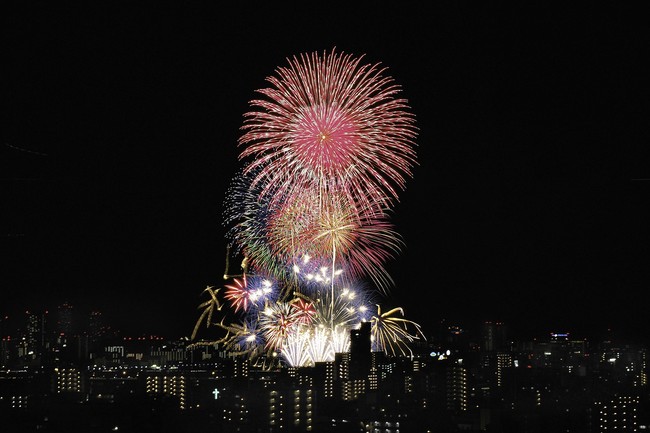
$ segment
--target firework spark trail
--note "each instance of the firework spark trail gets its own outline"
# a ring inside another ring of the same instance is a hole
[[[383,351],[394,356],[401,354],[403,356],[412,355],[412,351],[409,346],[409,343],[420,338],[425,339],[420,327],[417,323],[394,315],[396,313],[404,314],[403,309],[399,307],[392,309],[382,314],[380,305],[377,305],[377,315],[372,317],[371,322],[371,334],[373,343],[376,351]]]
[[[310,337],[307,341],[309,355],[311,362],[319,362],[334,361],[335,353],[333,348],[332,333],[332,328],[319,327],[315,327],[311,329]]]
[[[309,332],[294,332],[287,337],[280,353],[285,362],[286,362],[291,366],[303,366],[310,365],[312,362],[309,352],[306,348],[310,337]]]
[[[205,321],[206,327],[209,327],[212,322],[212,317],[215,311],[219,311],[222,307],[222,303],[218,301],[217,295],[220,289],[214,290],[213,286],[209,286],[204,289],[203,293],[207,293],[211,296],[208,300],[202,303],[198,307],[198,309],[204,308],[200,316],[196,323],[192,333],[192,340],[196,337],[198,331],[201,324]]]

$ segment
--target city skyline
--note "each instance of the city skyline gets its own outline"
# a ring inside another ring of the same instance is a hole
[[[227,185],[238,168],[236,143],[247,104],[274,69],[292,55],[336,48],[383,64],[401,85],[416,117],[418,164],[392,216],[406,248],[387,268],[396,283],[383,303],[404,307],[406,316],[424,326],[442,319],[501,320],[538,333],[550,326],[578,334],[612,328],[648,339],[645,308],[636,296],[647,289],[648,275],[648,172],[639,152],[644,141],[638,122],[642,120],[644,72],[637,61],[646,54],[645,35],[627,10],[615,8],[578,11],[526,8],[506,11],[438,5],[435,11],[354,9],[344,18],[325,10],[322,22],[293,28],[289,12],[242,7],[247,24],[208,19],[220,16],[218,9],[148,11],[135,6],[123,21],[121,9],[89,8],[70,15],[48,5],[17,11],[5,34],[11,66],[3,88],[5,94],[3,156],[9,163],[3,182],[9,197],[3,245],[7,251],[3,284],[11,294],[2,304],[17,308],[67,299],[74,304],[104,309],[123,327],[191,332],[204,287],[223,284],[226,254],[222,214]],[[342,19],[335,30],[325,23],[334,17]]]
[[[606,432],[616,428],[622,431],[641,431],[648,427],[647,346],[610,336],[598,341],[587,341],[554,331],[542,339],[511,339],[507,323],[485,322],[478,329],[468,330],[455,325],[441,326],[439,336],[415,344],[411,356],[395,356],[373,349],[370,323],[350,331],[350,351],[338,352],[333,359],[305,367],[259,364],[245,354],[230,353],[212,345],[156,336],[124,337],[95,332],[102,329],[97,315],[74,331],[74,307],[64,302],[47,322],[36,314],[26,314],[12,339],[5,336],[12,326],[0,320],[3,337],[0,346],[0,411],[7,427],[23,431],[88,431],[194,431],[201,426],[219,431],[259,431],[262,427],[271,431],[413,432],[422,430],[444,432],[469,431],[537,432],[546,431]]]
[[[195,338],[191,338],[192,330],[181,327],[157,329],[153,326],[144,328],[122,327],[120,317],[95,306],[89,307],[64,301],[37,308],[10,311],[6,310],[0,311],[0,337],[9,341],[19,339],[30,333],[30,324],[38,319],[39,331],[43,338],[52,338],[63,334],[69,338],[90,337],[100,340],[145,339],[172,341],[184,341],[188,344],[197,343],[208,343],[214,340],[214,330],[202,327]],[[604,326],[584,332],[550,323],[542,329],[532,331],[526,327],[519,328],[517,324],[485,316],[469,319],[445,317],[429,321],[421,328],[422,338],[415,340],[410,347],[420,347],[439,344],[445,340],[445,336],[453,335],[474,338],[473,343],[479,344],[481,331],[485,326],[498,326],[506,332],[507,340],[512,343],[524,341],[545,341],[556,335],[561,335],[574,340],[580,340],[592,345],[597,345],[604,341],[613,341],[623,344],[633,344],[650,349],[650,342],[638,334],[626,333],[624,329]],[[220,350],[228,350],[217,345]]]

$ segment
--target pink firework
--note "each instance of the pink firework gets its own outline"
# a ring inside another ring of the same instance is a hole
[[[224,296],[225,299],[231,302],[234,307],[236,312],[241,308],[244,312],[248,309],[250,301],[251,295],[247,285],[245,274],[243,278],[234,280],[234,285],[225,285],[226,290]]]
[[[283,302],[269,303],[259,317],[259,321],[261,333],[266,342],[265,348],[274,350],[281,347],[288,336],[295,329],[297,324],[296,319],[296,312],[291,308],[290,304]]]
[[[276,202],[308,186],[317,188],[320,194],[343,193],[353,205],[361,202],[365,210],[390,207],[405,183],[416,160],[414,139],[417,135],[414,118],[405,99],[395,98],[401,90],[391,77],[383,75],[385,67],[361,63],[363,56],[357,58],[332,50],[329,54],[324,52],[322,56],[315,52],[288,59],[289,66],[276,68],[277,76],[267,77],[271,86],[257,91],[267,98],[251,100],[252,111],[246,113],[239,144],[245,146],[239,158],[254,158],[246,170],[256,172],[253,183],[262,185],[262,195],[272,195]]]
[[[312,302],[307,301],[301,298],[296,298],[291,302],[291,306],[293,310],[293,315],[294,319],[297,324],[301,324],[310,325],[313,321],[316,314],[316,310]]]

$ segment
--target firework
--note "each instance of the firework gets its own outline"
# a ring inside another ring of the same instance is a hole
[[[294,332],[287,337],[280,353],[284,361],[291,366],[306,366],[311,364],[312,362],[310,355],[307,349],[308,341],[310,338],[309,332]]]
[[[205,322],[207,328],[212,322],[212,317],[215,311],[221,311],[222,305],[217,296],[220,289],[214,290],[213,286],[209,286],[204,289],[203,293],[207,293],[211,296],[208,300],[200,304],[198,309],[204,308],[200,316],[195,325],[192,335],[191,339],[195,338],[200,327],[201,323]]]
[[[264,290],[254,287],[250,279],[235,279],[225,292],[208,288],[203,292],[209,293],[209,299],[200,305],[204,310],[196,328],[203,321],[225,331],[225,335],[213,342],[235,354],[246,354],[252,359],[263,357],[270,359],[279,354],[279,359],[292,366],[305,366],[320,362],[333,360],[335,354],[349,350],[349,331],[358,328],[362,322],[369,321],[371,325],[371,343],[373,351],[380,351],[392,356],[413,356],[409,345],[416,340],[424,338],[419,325],[403,317],[403,310],[399,306],[383,313],[379,304],[374,315],[368,307],[373,298],[372,292],[361,288],[352,289],[336,285],[332,292],[328,281],[323,281],[304,293],[294,292],[290,301],[286,302],[275,299],[272,288],[277,283],[267,280],[260,280],[266,289],[266,295],[253,301],[249,294]],[[243,316],[234,315],[227,319],[228,313],[221,310],[223,305],[230,305],[235,313],[240,312]],[[213,312],[221,314],[220,322],[210,323]],[[321,270],[320,275],[328,275],[327,270]],[[249,299],[246,308],[244,299]],[[265,305],[260,305],[262,299]]]
[[[285,302],[268,303],[260,316],[260,328],[268,349],[277,349],[281,347],[286,339],[298,325],[296,314],[295,310],[292,309],[290,304]]]
[[[253,272],[264,272],[280,279],[291,279],[291,270],[285,267],[284,263],[296,262],[299,256],[304,257],[304,250],[316,261],[327,262],[330,269],[337,270],[337,261],[346,264],[348,281],[355,281],[368,276],[380,290],[387,292],[392,283],[391,276],[384,270],[384,264],[401,250],[401,239],[385,215],[360,216],[355,213],[355,209],[345,205],[343,201],[331,198],[328,205],[320,208],[305,194],[287,199],[284,203],[272,210],[268,201],[253,199],[254,193],[246,194],[232,194],[243,200],[229,204],[227,221],[231,224],[228,234],[237,250],[243,252]]]
[[[291,307],[293,310],[293,316],[295,320],[298,325],[310,325],[313,321],[316,314],[316,310],[313,303],[302,298],[296,298],[290,302]]]
[[[271,297],[273,292],[273,283],[268,279],[254,279],[255,283],[250,283],[250,277],[247,281],[246,274],[243,277],[234,279],[234,284],[225,285],[226,290],[224,293],[224,298],[229,301],[231,305],[235,308],[235,313],[240,310],[246,311],[251,307],[258,307]]]
[[[285,273],[285,266],[283,261],[274,255],[269,244],[268,231],[268,221],[272,212],[269,200],[261,197],[261,190],[252,186],[252,175],[241,172],[231,181],[224,202],[224,217],[223,224],[227,227],[226,236],[234,253],[243,255],[247,261],[247,265],[253,273],[265,273],[281,279]]]
[[[379,64],[361,64],[362,57],[332,51],[321,55],[315,52],[288,59],[288,66],[276,68],[276,75],[266,78],[271,87],[257,90],[265,98],[251,100],[252,111],[246,113],[242,129],[246,132],[239,138],[239,145],[244,147],[240,154],[240,159],[253,158],[246,172],[256,172],[253,183],[261,185],[263,195],[271,195],[275,201],[280,201],[305,188],[319,190],[320,197],[343,193],[351,203],[363,203],[366,210],[390,207],[409,176],[416,161],[414,140],[417,134],[414,119],[406,100],[396,97],[401,89]]]
[[[423,337],[418,324],[404,318],[400,307],[382,313],[374,292],[386,295],[392,280],[384,268],[385,263],[399,253],[403,243],[387,217],[416,161],[414,149],[417,127],[406,100],[398,98],[399,88],[379,64],[362,64],[362,58],[333,51],[329,52],[304,54],[288,59],[288,66],[278,68],[275,75],[266,79],[271,86],[258,91],[261,97],[250,102],[251,111],[246,113],[238,145],[242,148],[239,158],[245,161],[244,167],[231,183],[224,202],[224,224],[227,228],[228,250],[223,289],[210,286],[203,291],[210,297],[198,306],[202,311],[192,334],[193,341],[202,324],[221,331],[221,336],[212,342],[234,354],[245,355],[264,368],[282,363],[292,366],[306,366],[335,360],[335,354],[349,351],[351,331],[367,321],[371,323],[371,348],[392,356],[412,355],[409,344]],[[240,273],[229,274],[230,250],[243,257]],[[366,277],[372,282],[374,291],[364,284]],[[377,304],[376,315],[368,306]]]
[[[382,265],[400,251],[402,244],[401,238],[393,228],[385,213],[359,211],[361,205],[351,206],[342,197],[333,195],[318,208],[314,208],[310,221],[309,230],[304,232],[301,244],[304,248],[308,248],[312,255],[324,258],[331,257],[332,267],[338,262],[344,263],[346,267],[346,274],[352,282],[367,276],[371,278],[378,288],[385,290],[391,285],[392,281]]]
[[[382,314],[380,305],[377,305],[377,315],[372,317],[371,322],[371,331],[373,350],[377,351],[381,351],[394,356],[398,355],[407,356],[413,354],[408,344],[416,340],[424,337],[419,324],[395,315],[397,313],[404,315],[402,308],[396,307]]]
[[[318,362],[330,362],[335,360],[335,354],[349,350],[349,330],[342,327],[331,328],[321,325],[313,327],[302,326],[290,334],[286,339],[280,351],[281,356],[286,363],[291,366],[311,366]]]
[[[322,326],[311,328],[309,338],[307,340],[307,351],[309,354],[309,358],[311,362],[322,362],[333,361],[335,357],[335,352],[333,348],[332,333],[332,329]]]
[[[258,357],[264,353],[264,340],[257,325],[256,317],[245,320],[241,323],[236,323],[226,324],[222,322],[216,325],[227,333],[220,339],[215,342],[234,354],[241,355],[247,355],[252,358]]]
[[[247,287],[246,282],[246,278],[245,276],[241,279],[235,279],[235,284],[224,286],[227,288],[225,296],[226,299],[232,302],[232,304],[235,308],[236,313],[240,308],[245,312],[248,308],[251,296],[251,294]]]
[[[330,334],[332,349],[334,353],[344,353],[349,351],[350,343],[350,329],[344,326],[335,325],[334,327],[330,329]]]

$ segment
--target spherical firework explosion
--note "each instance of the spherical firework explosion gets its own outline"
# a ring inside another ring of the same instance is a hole
[[[247,170],[258,170],[253,183],[263,183],[263,194],[272,195],[276,202],[305,188],[318,190],[322,196],[344,194],[352,204],[363,203],[365,209],[375,210],[390,206],[404,186],[416,159],[414,148],[416,133],[414,117],[408,110],[407,100],[394,97],[400,90],[391,77],[382,75],[385,70],[378,65],[361,64],[362,57],[357,58],[333,51],[328,54],[304,54],[289,60],[289,67],[279,67],[276,71],[277,75],[266,78],[272,86],[257,91],[266,98],[251,101],[252,110],[246,114],[239,145],[244,147],[239,159],[254,158]]]
[[[374,293],[386,294],[393,281],[384,268],[384,263],[399,253],[402,241],[387,217],[416,162],[415,148],[416,126],[406,100],[397,98],[400,89],[379,65],[362,64],[362,58],[333,51],[329,52],[304,54],[288,59],[288,66],[278,68],[275,75],[266,79],[271,86],[257,91],[263,98],[251,100],[251,111],[244,115],[243,133],[239,141],[244,168],[231,184],[224,203],[224,223],[227,227],[228,249],[243,257],[241,273],[230,276],[227,263],[224,278],[230,281],[221,288],[206,287],[209,299],[198,306],[202,311],[192,334],[193,341],[202,323],[220,329],[223,336],[212,342],[236,354],[245,354],[264,365],[275,359],[294,367],[334,360],[335,354],[349,350],[350,332],[364,322],[371,322],[372,349],[392,356],[412,355],[409,343],[424,337],[418,324],[395,314],[404,312],[398,306],[383,314]],[[367,290],[363,278],[369,278],[376,290]]]

